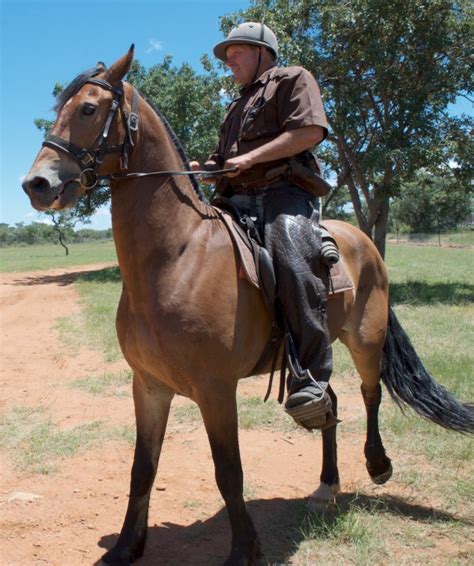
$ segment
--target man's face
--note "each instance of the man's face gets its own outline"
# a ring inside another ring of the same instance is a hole
[[[258,61],[258,56],[259,48],[254,46],[244,44],[230,45],[226,50],[226,64],[231,70],[233,74],[235,82],[239,85],[244,86],[250,84],[255,74]]]

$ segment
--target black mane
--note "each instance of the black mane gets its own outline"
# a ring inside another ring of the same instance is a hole
[[[55,112],[59,112],[67,101],[78,92],[83,85],[87,82],[87,80],[98,75],[100,73],[104,71],[104,67],[98,66],[84,72],[79,75],[57,96],[57,100],[55,105],[53,109]]]
[[[141,94],[141,95],[155,112],[164,125],[166,130],[172,141],[183,163],[184,168],[189,171],[190,169],[188,164],[189,162],[183,146],[181,142],[172,128],[169,122],[162,112],[149,100]],[[192,184],[194,190],[200,201],[207,203],[209,202],[202,190],[195,176],[190,174],[189,178]]]

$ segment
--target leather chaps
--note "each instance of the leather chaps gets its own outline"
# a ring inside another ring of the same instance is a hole
[[[232,201],[257,221],[264,246],[271,256],[275,270],[277,289],[276,298],[277,308],[283,315],[285,328],[290,334],[296,348],[296,354],[302,370],[309,370],[316,381],[328,382],[332,371],[332,350],[330,342],[326,316],[327,296],[325,287],[320,277],[320,270],[324,268],[320,261],[322,243],[319,228],[319,214],[315,206],[315,199],[310,194],[296,186],[278,182],[255,195],[232,195]],[[289,388],[291,394],[293,388],[298,389],[297,376],[293,375]]]

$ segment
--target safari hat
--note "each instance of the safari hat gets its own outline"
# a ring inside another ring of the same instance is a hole
[[[230,31],[226,39],[215,46],[213,50],[215,56],[223,61],[226,61],[226,48],[231,45],[240,44],[245,44],[265,47],[271,51],[276,58],[278,55],[278,44],[276,36],[270,28],[264,24],[253,22],[245,22]]]

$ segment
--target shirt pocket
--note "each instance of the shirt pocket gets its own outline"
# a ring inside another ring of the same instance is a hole
[[[273,99],[267,99],[263,97],[259,97],[253,102],[251,107],[244,113],[240,135],[241,141],[250,141],[271,136],[279,132],[279,128],[277,108]]]

